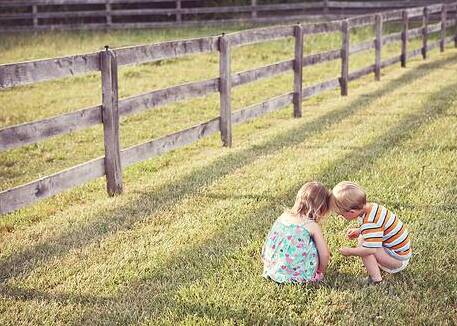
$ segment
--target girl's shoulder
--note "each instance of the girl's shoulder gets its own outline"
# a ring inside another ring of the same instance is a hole
[[[312,235],[316,233],[321,231],[321,227],[320,226],[317,222],[310,220],[308,221],[310,222],[303,226],[308,230],[308,232]]]
[[[286,212],[285,212],[280,216],[279,216],[275,223],[276,225],[281,226],[286,228],[305,229],[307,232],[312,234],[317,228],[321,229],[320,228],[319,224],[312,220],[299,218]]]

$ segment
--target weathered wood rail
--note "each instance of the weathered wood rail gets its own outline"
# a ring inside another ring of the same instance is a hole
[[[1,0],[0,5],[0,31],[40,30],[53,29],[75,29],[164,27],[202,25],[241,22],[276,22],[295,21],[303,19],[339,19],[343,17],[376,11],[385,11],[391,9],[430,5],[437,2],[432,0],[406,1],[353,1],[349,2],[341,1],[313,1],[290,3],[265,4],[258,0],[250,0],[249,5],[205,7],[193,0],[23,0]]]
[[[420,55],[426,59],[428,51],[438,47],[443,52],[447,43],[452,42],[457,48],[457,19],[449,15],[450,10],[456,10],[457,3],[424,7],[390,11],[326,23],[273,27],[249,30],[223,35],[114,49],[107,48],[101,52],[42,60],[0,65],[0,89],[4,89],[93,72],[100,71],[102,78],[102,101],[100,105],[57,116],[0,129],[0,151],[5,151],[99,124],[104,126],[105,156],[93,160],[43,178],[0,192],[0,213],[4,214],[105,175],[107,180],[107,191],[111,196],[122,192],[122,168],[194,142],[203,137],[220,132],[223,144],[230,147],[232,140],[232,124],[237,124],[293,104],[293,116],[301,117],[301,101],[325,91],[340,87],[342,95],[347,95],[349,82],[375,72],[375,79],[379,81],[381,69],[397,63],[406,66],[408,59]],[[204,96],[218,91],[220,95],[220,115],[210,120],[166,136],[124,149],[119,147],[119,117],[155,108],[175,101]],[[209,52],[220,52],[220,78],[187,83],[118,100],[117,70],[119,66],[137,64]],[[295,37],[295,58],[240,72],[231,72],[231,49],[238,46]],[[231,104],[231,88],[287,72],[295,74],[292,92],[269,99],[264,102],[234,111]],[[341,73],[339,77],[304,88],[302,84],[302,71],[304,67],[324,63],[333,60],[341,60]],[[342,48],[303,56],[303,46],[307,35],[330,32],[342,33]],[[352,72],[348,70],[350,55],[375,48],[375,63]],[[356,28],[373,24],[376,38],[357,44],[350,44],[350,30]],[[401,41],[401,54],[382,60],[381,53],[383,45]],[[383,35],[383,22],[400,21],[402,32]],[[422,48],[408,50],[409,40],[415,37],[422,37]],[[409,30],[408,20],[419,17],[423,19],[422,27]],[[441,23],[429,25],[427,16],[440,13]],[[430,43],[428,39],[429,34],[440,32],[439,41]],[[451,26],[453,34],[448,37],[445,30]]]

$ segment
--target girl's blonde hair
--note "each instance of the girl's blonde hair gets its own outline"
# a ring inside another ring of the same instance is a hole
[[[330,206],[333,211],[340,215],[351,210],[356,209],[362,209],[367,202],[366,195],[365,191],[357,184],[352,182],[346,181],[342,181],[333,188],[330,200]]]
[[[313,220],[317,222],[328,213],[330,209],[329,204],[330,192],[324,185],[316,181],[305,183],[298,192],[296,198],[294,206],[289,210],[289,213],[307,218]]]

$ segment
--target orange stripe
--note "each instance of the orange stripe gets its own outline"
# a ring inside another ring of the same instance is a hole
[[[390,213],[389,210],[386,210],[386,213],[385,218],[383,222],[381,227],[384,229],[385,226],[390,217]]]
[[[381,206],[377,206],[379,207],[375,217],[374,220],[373,224],[374,223],[377,223],[379,220],[381,216],[383,210]]]
[[[410,254],[411,250],[409,247],[407,250],[401,252],[397,252],[395,253],[401,256],[405,256]]]
[[[385,240],[385,243],[389,244],[396,240],[403,235],[404,231],[404,225],[402,225],[402,226],[398,232],[390,237],[390,238]]]
[[[398,219],[396,216],[395,219],[391,226],[385,230],[385,234],[387,234],[395,228],[398,224]]]
[[[367,238],[369,239],[364,239],[364,242],[377,242],[375,243],[379,242],[382,242],[382,238]]]
[[[381,232],[383,231],[382,227],[378,227],[380,228],[375,228],[365,229],[360,232],[364,235],[376,232]]]
[[[400,248],[404,246],[409,240],[409,234],[402,242],[390,248],[391,249],[395,250]]]
[[[372,206],[367,214],[366,213],[364,220],[363,218],[363,223],[369,223],[368,221],[373,210],[373,206]]]

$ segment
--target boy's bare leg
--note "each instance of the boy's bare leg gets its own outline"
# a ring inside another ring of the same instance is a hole
[[[369,255],[361,257],[364,265],[367,271],[371,278],[375,282],[382,280],[379,264],[389,269],[398,269],[401,265],[401,261],[394,258],[385,252],[384,248],[377,248],[375,255]],[[363,239],[360,235],[358,241],[359,246],[361,246]]]
[[[361,258],[365,267],[372,280],[375,282],[382,280],[381,274],[379,266],[380,265],[389,269],[398,269],[401,265],[401,261],[394,258],[385,252],[384,248],[377,248],[375,255],[368,255]]]
[[[368,273],[373,281],[376,282],[382,281],[381,273],[375,255],[369,255],[361,257],[364,265]]]
[[[402,263],[401,262],[401,261],[394,258],[389,255],[384,249],[385,248],[380,248],[376,250],[375,257],[376,259],[378,264],[389,269],[396,269],[400,267]]]
[[[373,281],[376,282],[382,281],[382,279],[380,269],[378,265],[378,262],[375,255],[374,254],[361,257],[364,265],[368,273]],[[358,245],[361,246],[363,241],[363,237],[359,236],[358,241]],[[381,247],[380,249],[384,251]]]

